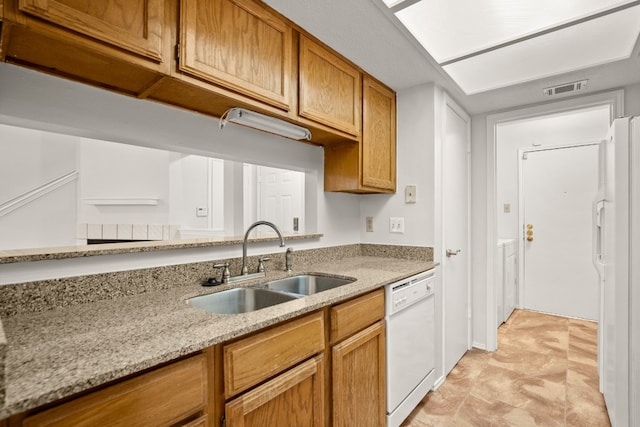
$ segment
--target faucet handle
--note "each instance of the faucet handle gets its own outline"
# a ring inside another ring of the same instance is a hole
[[[213,267],[216,268],[224,268],[222,275],[222,283],[225,284],[229,282],[229,279],[231,275],[229,270],[228,268],[229,264],[230,263],[226,262],[224,263],[214,264]]]
[[[285,258],[285,271],[290,272],[292,271],[293,265],[293,250],[290,246],[286,251]]]
[[[261,257],[257,260],[259,261],[258,270],[259,273],[265,272],[265,268],[263,263],[271,260],[271,258],[269,257]]]

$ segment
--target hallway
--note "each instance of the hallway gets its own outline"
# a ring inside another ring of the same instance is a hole
[[[425,427],[510,426],[525,427],[530,426],[605,427],[610,426],[603,398],[598,389],[597,356],[597,323],[571,319],[522,310],[516,310],[505,324],[498,330],[499,350],[493,353],[472,349],[461,359],[438,390],[428,394],[402,425],[402,427]]]

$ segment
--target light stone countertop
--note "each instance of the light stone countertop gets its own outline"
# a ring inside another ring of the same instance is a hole
[[[176,358],[372,290],[435,267],[433,262],[374,256],[357,256],[336,261],[307,265],[291,273],[269,272],[266,278],[241,284],[245,286],[300,273],[322,273],[353,277],[356,281],[338,288],[245,314],[227,315],[215,315],[190,307],[185,301],[190,297],[238,286],[230,285],[213,288],[177,283],[173,288],[33,313],[27,313],[3,318],[2,323],[7,341],[5,368],[5,403],[0,408],[0,419],[40,406]]]

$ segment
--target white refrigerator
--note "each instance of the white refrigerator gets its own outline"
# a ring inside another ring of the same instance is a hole
[[[600,388],[604,395],[612,427],[640,426],[640,322],[640,131],[640,117],[627,117],[614,120],[606,140],[602,144],[600,152],[600,185],[598,197],[594,203],[594,264],[600,276],[601,302],[600,320],[598,329]]]

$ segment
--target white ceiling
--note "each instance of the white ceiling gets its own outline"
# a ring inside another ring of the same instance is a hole
[[[262,0],[269,5],[394,89],[400,90],[420,84],[432,82],[444,87],[447,92],[471,114],[502,110],[524,105],[549,101],[542,93],[542,88],[589,78],[588,88],[580,94],[599,92],[640,82],[640,43],[637,39],[632,55],[627,59],[570,71],[560,74],[526,82],[525,66],[521,78],[512,78],[512,85],[467,96],[428,53],[416,41],[380,0]],[[523,63],[514,63],[507,67],[516,69]],[[451,26],[461,25],[452,16]],[[477,46],[469,46],[471,51]],[[616,42],[613,36],[611,42]]]

